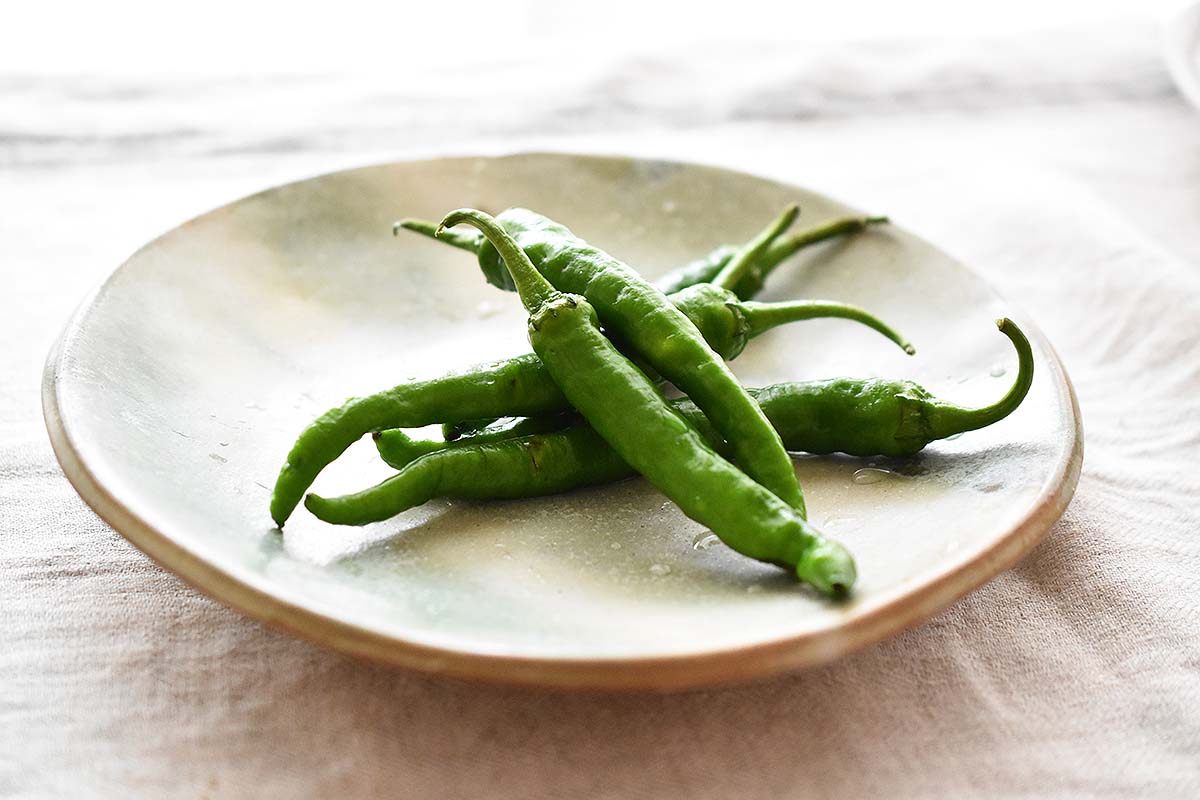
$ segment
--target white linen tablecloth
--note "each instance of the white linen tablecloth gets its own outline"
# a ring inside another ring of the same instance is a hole
[[[1158,57],[1154,28],[1131,25],[963,42],[909,41],[802,49],[771,43],[555,64],[498,59],[488,75],[505,80],[502,98],[461,80],[366,81],[335,78],[132,80],[0,76],[0,784],[2,797],[317,797],[373,795],[522,798],[971,796],[1200,797],[1200,117],[1176,95]],[[492,152],[535,148],[616,152],[706,161],[801,183],[892,217],[965,260],[1033,316],[1056,345],[1076,385],[1084,416],[1086,452],[1078,494],[1047,540],[1021,563],[920,627],[827,666],[750,685],[669,695],[568,694],[472,684],[361,663],[269,630],[200,595],[149,561],[91,513],[59,471],[40,420],[39,382],[45,353],[76,303],[140,243],[194,214],[274,183],[348,166],[440,152]]]

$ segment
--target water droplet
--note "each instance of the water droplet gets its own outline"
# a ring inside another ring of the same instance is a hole
[[[708,533],[698,535],[693,542],[693,549],[700,551],[706,550],[718,544],[721,540],[716,534]]]
[[[662,203],[661,208],[663,212],[669,214],[674,212],[677,208],[677,204],[672,200],[667,200]]]
[[[499,313],[501,309],[498,305],[490,301],[481,301],[476,307],[476,313],[479,318],[484,319],[492,317]]]
[[[1001,364],[996,364],[990,369],[989,374],[991,377],[998,378],[1003,376],[1006,374],[1007,370],[1005,366]]]
[[[945,440],[950,441],[956,440],[962,437],[964,434],[963,432],[959,432],[945,437],[944,436]]]
[[[671,567],[665,564],[657,563],[651,565],[649,568],[649,572],[656,577],[660,577],[668,575],[671,573]]]
[[[222,447],[226,447],[230,444],[229,443],[228,441],[220,441],[219,440],[218,445]]]
[[[853,473],[852,480],[855,484],[862,485],[874,484],[882,481],[886,478],[890,477],[893,473],[888,470],[878,468],[869,467],[859,469]]]
[[[620,550],[623,546],[618,542],[612,542],[610,545],[610,549],[614,550]]]

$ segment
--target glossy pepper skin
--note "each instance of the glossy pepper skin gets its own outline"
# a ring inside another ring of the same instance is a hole
[[[1028,340],[1012,320],[999,320],[999,329],[1012,341],[1018,357],[1018,371],[1011,389],[996,403],[980,408],[965,408],[938,400],[914,381],[842,378],[807,382],[784,383],[750,390],[790,451],[823,454],[839,452],[861,457],[878,456],[901,457],[914,455],[932,441],[994,424],[1015,411],[1028,393],[1034,373],[1034,360]],[[542,478],[534,474],[560,470],[571,476],[560,484],[576,488],[632,476],[635,472],[626,465],[623,471],[614,465],[612,452],[596,437],[583,435],[586,425],[569,414],[548,418],[511,418],[474,431],[462,432],[452,441],[413,440],[397,429],[377,435],[376,445],[384,462],[402,471],[428,454],[443,460],[449,473],[469,469],[475,446],[512,442],[511,448],[492,448],[492,459],[509,458],[508,464],[534,488]],[[729,455],[728,445],[717,435],[699,409],[685,399],[672,401],[677,410],[722,454]],[[571,437],[570,451],[579,455],[579,460],[560,463],[546,457],[527,459],[521,453],[533,441],[546,452],[552,452],[559,436]],[[471,494],[453,496],[488,499],[487,486],[474,488]],[[521,483],[511,475],[504,476],[514,487]],[[349,495],[344,502],[352,506],[356,501]],[[507,493],[504,497],[533,496]],[[408,506],[395,508],[397,514]]]
[[[274,486],[270,512],[276,524],[282,526],[320,471],[363,435],[388,428],[418,427],[437,422],[455,423],[508,416],[540,417],[570,410],[565,398],[535,355],[531,354],[475,366],[429,380],[407,383],[367,397],[353,399],[321,416],[303,430],[290,452]],[[779,324],[821,317],[839,317],[866,324],[907,349],[912,349],[896,331],[857,306],[821,301],[786,303],[740,302],[732,293],[712,287],[696,287],[676,294],[672,299],[685,314],[695,320],[703,335],[724,358],[733,359],[740,353],[749,339]]]
[[[495,219],[555,289],[587,298],[610,334],[626,342],[638,356],[692,399],[733,447],[740,466],[751,477],[804,514],[804,499],[791,462],[778,436],[763,413],[690,319],[671,303],[661,291],[627,265],[581,239],[559,223],[527,209],[508,209]],[[488,280],[498,285],[512,285],[512,280],[499,278],[507,269],[494,244],[482,243],[477,258]],[[723,273],[740,257],[748,261],[765,248],[764,239],[773,238],[794,220],[799,210],[793,206],[768,231],[733,257]]]
[[[466,221],[479,229],[503,257],[529,315],[529,343],[570,403],[616,453],[679,505],[685,514],[708,527],[735,551],[756,559],[783,566],[824,594],[838,597],[848,592],[857,577],[853,560],[844,547],[821,536],[796,509],[716,453],[698,432],[663,398],[656,385],[612,344],[601,331],[595,311],[584,297],[556,289],[540,274],[522,248],[496,220],[481,212],[465,209],[447,215],[443,227]]]

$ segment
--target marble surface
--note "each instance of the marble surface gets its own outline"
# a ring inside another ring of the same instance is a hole
[[[0,264],[7,288],[0,299],[0,677],[0,794],[15,796],[365,796],[382,793],[532,797],[767,796],[1188,796],[1200,792],[1200,474],[1193,461],[1200,438],[1200,233],[1200,120],[1171,87],[1152,27],[1125,25],[968,41],[896,41],[798,50],[777,42],[547,66],[536,52],[493,64],[494,75],[516,77],[503,99],[462,81],[398,85],[386,79],[94,79],[0,76]],[[922,626],[827,666],[751,685],[670,695],[576,695],[466,683],[358,662],[275,633],[196,593],[146,559],[92,514],[58,471],[40,418],[39,381],[46,352],[75,305],[136,247],[182,220],[264,187],[334,169],[437,152],[486,153],[547,147],[698,160],[768,174],[886,213],[980,270],[1002,293],[1016,299],[1056,345],[1078,389],[1089,445],[1077,496],[1046,542],[1019,564]]]

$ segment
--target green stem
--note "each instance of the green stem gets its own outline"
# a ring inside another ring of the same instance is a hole
[[[758,263],[764,279],[782,262],[804,248],[823,241],[858,232],[874,225],[885,224],[890,221],[885,215],[872,217],[852,217],[840,218],[820,226],[789,236],[783,237],[772,243],[762,255]]]
[[[511,274],[519,296],[526,310],[531,313],[560,294],[536,268],[522,249],[491,215],[475,209],[464,208],[453,211],[446,215],[435,231],[435,236],[441,237],[446,229],[465,222],[478,229],[497,251]]]
[[[393,235],[397,234],[402,229],[412,231],[428,237],[437,239],[453,246],[476,255],[483,240],[478,234],[466,234],[449,231],[438,232],[438,226],[434,223],[418,219],[406,218],[393,223]]]
[[[853,305],[831,301],[802,301],[769,303],[750,301],[744,301],[737,304],[742,311],[748,327],[748,337],[753,338],[775,327],[793,322],[818,318],[841,318],[856,321],[875,330],[899,346],[909,355],[915,354],[915,348],[901,334],[865,309]]]
[[[759,260],[775,240],[780,236],[794,223],[800,212],[797,204],[791,204],[764,230],[738,250],[712,281],[715,285],[732,291],[735,286],[752,270],[757,268]]]
[[[930,438],[939,439],[959,433],[975,430],[988,426],[1011,414],[1022,402],[1031,387],[1034,373],[1034,358],[1029,341],[1020,329],[1008,318],[995,320],[999,330],[1009,338],[1017,352],[1018,360],[1018,373],[1010,390],[996,403],[976,409],[969,409],[947,404],[940,404],[931,410],[930,419],[933,434]]]

